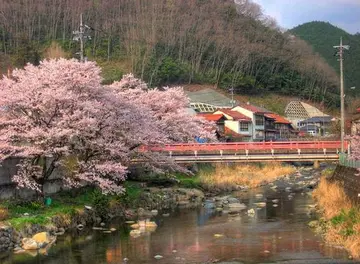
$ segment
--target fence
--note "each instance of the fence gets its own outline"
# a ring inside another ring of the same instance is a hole
[[[339,164],[343,166],[353,168],[360,169],[360,160],[355,160],[349,159],[347,154],[345,154],[341,153],[340,155],[339,153]]]

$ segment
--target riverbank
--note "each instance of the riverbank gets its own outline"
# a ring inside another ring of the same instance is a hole
[[[7,202],[2,204],[0,212],[3,212],[3,228],[7,232],[0,232],[0,238],[5,237],[2,250],[16,249],[20,250],[23,243],[22,238],[30,238],[37,233],[46,232],[53,237],[61,235],[69,229],[82,229],[88,226],[106,232],[112,232],[105,224],[114,218],[120,218],[124,221],[136,221],[149,219],[159,212],[166,216],[177,207],[186,208],[193,208],[201,206],[206,197],[213,197],[217,194],[238,190],[246,192],[249,188],[269,184],[273,189],[280,188],[285,189],[283,182],[289,182],[300,172],[289,166],[282,167],[273,164],[269,166],[232,166],[228,168],[220,166],[200,168],[195,176],[178,175],[176,181],[172,181],[172,186],[165,184],[155,184],[151,182],[133,182],[129,181],[125,182],[126,192],[123,196],[105,196],[93,189],[85,189],[52,196],[52,204],[46,207],[42,201],[38,201],[22,203]],[[309,187],[310,182],[299,181],[299,188]],[[258,177],[256,185],[254,180],[248,181],[253,177]],[[286,172],[292,172],[292,174],[282,174]],[[272,176],[264,177],[267,173]],[[244,174],[248,170],[248,175]],[[226,207],[226,203],[221,206]]]
[[[360,257],[360,210],[359,206],[352,202],[345,193],[342,183],[338,182],[329,181],[327,177],[328,175],[323,175],[317,189],[314,191],[313,196],[317,203],[317,208],[318,212],[321,217],[318,221],[313,221],[309,224],[315,231],[323,236],[324,240],[328,243],[342,246],[348,250],[352,257],[359,259]]]

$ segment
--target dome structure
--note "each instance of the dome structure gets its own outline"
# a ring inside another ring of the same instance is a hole
[[[322,117],[329,116],[315,107],[306,103],[299,101],[291,101],[286,107],[285,112],[287,119],[289,119],[296,127],[298,123],[298,122],[307,119],[314,117]]]

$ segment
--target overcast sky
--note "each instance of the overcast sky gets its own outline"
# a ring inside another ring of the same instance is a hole
[[[261,5],[265,13],[275,18],[280,26],[289,29],[300,24],[316,20],[329,22],[351,33],[360,32],[360,0],[252,0]]]

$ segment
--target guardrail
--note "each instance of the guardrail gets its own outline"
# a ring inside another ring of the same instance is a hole
[[[287,142],[247,142],[225,143],[204,143],[206,144],[194,143],[171,144],[160,146],[142,146],[139,150],[146,152],[146,151],[167,152],[175,152],[198,151],[203,151],[207,152],[214,151],[238,151],[242,150],[246,151],[255,150],[261,151],[262,150],[268,150],[272,151],[279,150],[320,150],[326,152],[326,150],[337,150],[341,149],[341,141],[289,141]],[[349,143],[346,141],[344,145],[347,150]]]
[[[353,168],[360,169],[360,160],[355,160],[349,159],[347,154],[340,153],[339,156],[339,164],[343,166]]]

